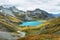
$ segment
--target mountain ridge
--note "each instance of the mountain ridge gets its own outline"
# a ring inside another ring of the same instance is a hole
[[[7,8],[2,7],[4,6],[0,6],[0,12],[2,9],[2,13],[6,15],[17,16],[15,17],[21,18],[25,20],[30,20],[43,19],[47,19],[45,20],[52,18],[53,18],[55,17],[51,14],[50,14],[47,12],[38,8],[32,11],[28,11],[27,9],[27,11],[19,10],[14,6]],[[20,16],[23,15],[23,17]]]

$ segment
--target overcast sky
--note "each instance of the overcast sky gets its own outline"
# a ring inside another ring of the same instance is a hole
[[[29,10],[33,10],[37,8],[39,8],[46,11],[50,13],[60,13],[60,0],[0,0],[0,5],[4,5],[15,6],[19,9],[22,10],[26,10],[24,11]]]

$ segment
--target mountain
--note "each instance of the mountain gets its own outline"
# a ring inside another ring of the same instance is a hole
[[[0,7],[0,13],[1,11],[4,15],[8,15],[15,16],[14,14],[17,13],[19,14],[20,13],[25,11],[19,10],[14,6],[10,7],[5,8],[7,7],[1,6]]]
[[[56,14],[51,14],[55,17],[60,17],[60,13]]]
[[[0,6],[0,12],[4,14],[4,15],[8,15],[15,16],[12,11],[8,8],[4,8],[3,6]]]
[[[9,8],[12,12],[19,12],[19,10],[14,6],[13,6]]]
[[[15,16],[19,18],[19,19],[26,20],[41,20],[39,19],[47,20],[51,18],[53,18],[55,17],[51,14],[50,14],[47,12],[38,8],[32,11],[28,10],[27,11],[19,10],[14,6],[7,8],[2,7],[4,6],[0,6],[0,11],[5,15],[10,15],[15,17]]]
[[[32,17],[34,19],[48,19],[53,18],[53,15],[48,13],[48,12],[45,11],[40,9],[36,9],[32,11],[28,11],[26,12],[28,16],[28,17]]]

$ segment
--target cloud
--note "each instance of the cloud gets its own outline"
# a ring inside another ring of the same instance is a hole
[[[0,5],[13,5],[17,7],[18,9],[23,10],[33,10],[37,8],[39,8],[46,11],[50,13],[59,13],[60,11],[60,0],[0,0]]]

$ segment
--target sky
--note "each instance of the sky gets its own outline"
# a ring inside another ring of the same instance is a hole
[[[25,10],[23,11],[29,10],[33,10],[37,8],[39,8],[46,11],[50,13],[54,13],[55,14],[60,13],[60,0],[0,0],[0,5],[9,5],[6,7],[13,6],[14,6],[20,10]]]

